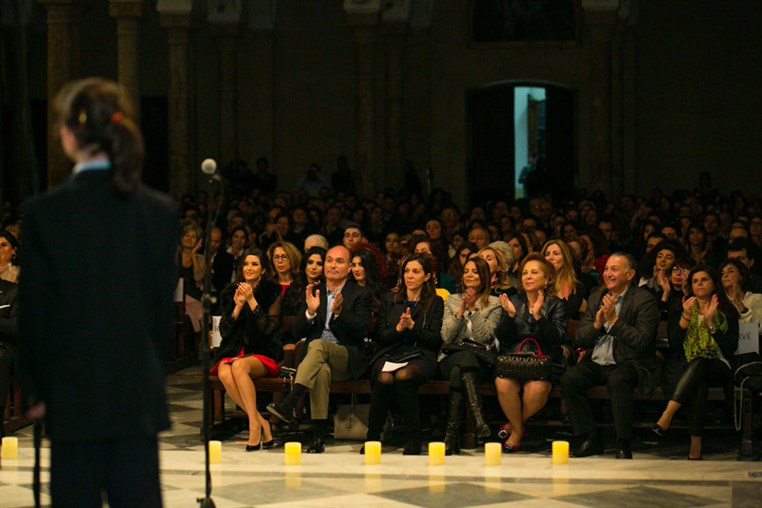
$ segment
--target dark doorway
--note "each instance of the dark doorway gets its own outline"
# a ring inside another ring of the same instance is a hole
[[[504,83],[476,88],[467,94],[469,135],[468,146],[468,193],[470,206],[501,198],[515,199],[526,196],[526,190],[533,194],[550,194],[555,201],[572,194],[577,171],[575,147],[575,96],[569,88],[541,83]],[[523,170],[526,178],[518,182]]]

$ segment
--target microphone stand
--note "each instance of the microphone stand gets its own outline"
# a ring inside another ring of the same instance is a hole
[[[209,445],[211,429],[210,415],[211,405],[211,395],[209,377],[211,345],[209,341],[209,327],[211,316],[211,305],[217,300],[211,293],[211,254],[209,248],[211,229],[218,219],[220,206],[224,199],[224,188],[221,177],[214,175],[209,180],[210,184],[216,181],[219,183],[220,196],[219,205],[216,209],[213,217],[208,217],[205,238],[205,269],[202,294],[203,314],[201,330],[201,341],[199,352],[201,356],[203,397],[203,432],[205,463],[205,497],[196,499],[201,508],[217,508],[211,497],[212,487],[210,465]]]

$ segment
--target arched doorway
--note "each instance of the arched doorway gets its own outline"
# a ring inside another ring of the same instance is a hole
[[[483,86],[469,91],[467,95],[468,154],[467,173],[469,206],[499,198],[517,199],[524,196],[524,187],[529,184],[529,191],[552,194],[554,201],[572,194],[578,169],[576,153],[575,132],[576,97],[570,88],[541,82],[508,82]],[[535,172],[528,177],[525,183],[518,182],[522,171],[529,164],[531,156],[536,154]]]

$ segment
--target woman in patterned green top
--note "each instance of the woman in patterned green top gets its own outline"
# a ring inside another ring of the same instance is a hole
[[[709,386],[723,386],[729,382],[732,376],[730,361],[738,345],[738,312],[728,299],[721,283],[718,272],[714,268],[704,265],[699,265],[691,270],[689,277],[690,284],[681,306],[675,306],[670,315],[668,330],[672,355],[667,366],[666,377],[672,393],[666,409],[652,429],[662,437],[670,425],[675,414],[680,407],[686,406],[691,442],[689,460],[702,460],[701,448],[703,429],[703,415]]]

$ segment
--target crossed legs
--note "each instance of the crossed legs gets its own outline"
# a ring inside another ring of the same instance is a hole
[[[257,408],[256,391],[253,380],[268,375],[268,370],[256,357],[250,356],[237,359],[230,364],[223,364],[219,366],[218,373],[220,380],[225,387],[232,400],[246,412],[249,420],[249,437],[247,445],[256,446],[263,440],[266,442],[272,440],[272,435],[269,423],[259,412]]]

